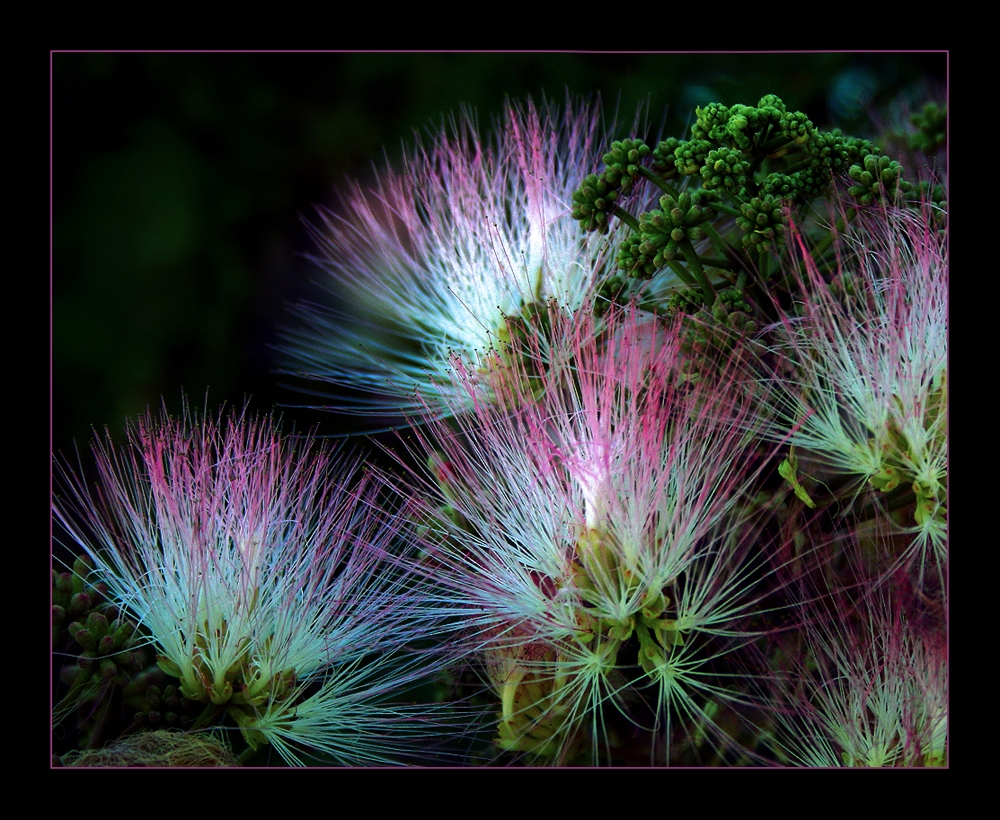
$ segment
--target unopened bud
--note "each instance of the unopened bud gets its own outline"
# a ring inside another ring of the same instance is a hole
[[[109,624],[106,616],[99,612],[92,611],[88,616],[87,621],[87,627],[93,632],[103,635],[107,633]]]
[[[89,630],[85,629],[79,622],[72,622],[68,629],[71,636],[79,645],[85,649],[90,649],[94,646],[96,642]]]
[[[93,602],[91,596],[84,592],[78,592],[71,597],[69,605],[69,612],[73,615],[79,615],[92,609]]]

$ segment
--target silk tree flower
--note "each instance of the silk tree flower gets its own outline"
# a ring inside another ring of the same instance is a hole
[[[314,230],[323,253],[317,260],[326,273],[325,287],[348,308],[345,313],[308,303],[295,308],[299,324],[282,332],[288,374],[336,386],[334,409],[384,417],[467,410],[468,398],[452,381],[456,362],[467,368],[506,340],[510,324],[554,301],[573,311],[593,297],[596,284],[615,257],[606,237],[584,235],[570,215],[572,193],[595,162],[606,141],[597,106],[568,102],[565,107],[509,104],[492,140],[482,136],[473,116],[466,111],[431,138],[429,145],[419,142],[407,154],[401,171],[383,170],[373,191],[354,186],[339,212],[323,212],[323,224]]]
[[[946,371],[947,367],[948,272],[946,244],[928,209],[884,208],[861,213],[857,230],[838,236],[837,276],[832,286],[826,281],[798,233],[792,242],[806,273],[799,316],[786,319],[776,330],[778,352],[789,357],[797,373],[792,379],[776,380],[769,399],[778,409],[777,424],[763,430],[776,439],[785,439],[831,473],[864,482],[889,501],[910,491],[913,509],[909,520],[900,522],[913,536],[901,559],[916,564],[921,580],[930,568],[942,579],[947,557],[946,481],[948,468]]]
[[[550,337],[571,353],[560,368],[518,366],[535,358],[540,344],[530,334],[516,344],[509,368],[492,371],[494,401],[479,400],[476,372],[468,376],[472,412],[416,430],[417,441],[435,453],[425,490],[436,499],[422,512],[429,523],[427,570],[466,621],[466,651],[482,660],[502,708],[496,740],[500,748],[559,763],[614,754],[614,731],[605,723],[626,716],[637,693],[629,681],[637,659],[655,701],[646,729],[665,735],[668,760],[670,739],[695,724],[712,726],[708,704],[738,697],[711,672],[746,634],[741,622],[753,606],[740,497],[755,474],[754,455],[740,428],[751,405],[739,399],[740,385],[723,377],[693,384],[680,378],[680,337],[651,318],[613,310],[587,327],[555,309],[548,316]]]
[[[775,737],[781,756],[794,765],[828,767],[882,767],[933,766],[946,765],[948,726],[948,659],[946,630],[938,617],[927,617],[908,600],[914,597],[908,580],[897,571],[887,584],[862,584],[859,589],[815,596],[804,605],[804,650],[784,679],[777,682],[774,700]],[[856,543],[849,550],[857,567],[864,561]]]
[[[427,726],[412,709],[386,700],[426,671],[426,661],[402,652],[403,644],[432,632],[433,620],[390,555],[401,524],[383,504],[377,485],[361,472],[358,460],[316,445],[309,437],[283,440],[272,421],[240,414],[199,419],[186,408],[182,418],[147,416],[131,426],[126,448],[98,439],[93,446],[100,475],[92,490],[66,462],[60,462],[55,474],[62,493],[55,499],[55,516],[94,562],[115,603],[129,613],[156,648],[159,668],[179,680],[183,697],[205,704],[204,722],[228,713],[252,748],[269,743],[291,765],[311,754],[342,764],[384,763],[398,754],[418,752],[414,745]]]

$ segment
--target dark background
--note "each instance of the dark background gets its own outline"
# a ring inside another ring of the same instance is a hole
[[[710,102],[755,104],[764,93],[775,93],[822,128],[840,127],[856,136],[876,136],[876,126],[929,99],[945,100],[947,53],[712,54],[460,53],[56,53],[52,55],[53,139],[52,396],[53,449],[65,452],[90,440],[93,428],[108,428],[117,439],[126,419],[165,403],[178,411],[183,388],[195,406],[216,409],[224,402],[265,412],[282,407],[288,426],[334,434],[345,429],[346,419],[293,406],[309,399],[279,385],[273,344],[288,301],[320,295],[317,268],[302,256],[314,249],[301,219],[313,219],[316,205],[334,205],[334,191],[347,177],[370,178],[372,165],[399,159],[402,142],[464,104],[477,108],[482,125],[501,110],[506,97],[601,93],[607,110],[619,103],[624,121],[647,99],[654,133],[665,116],[665,133],[683,137],[693,107]]]

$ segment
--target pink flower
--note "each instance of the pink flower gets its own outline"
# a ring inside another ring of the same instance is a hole
[[[875,584],[863,579],[854,590],[841,589],[809,596],[802,606],[802,650],[776,684],[774,718],[778,753],[795,765],[835,767],[846,766],[929,766],[946,764],[948,727],[948,664],[947,641],[943,620],[934,613],[921,613],[924,602],[916,601],[906,576],[898,572],[887,583]],[[855,569],[863,565],[863,556],[854,543],[846,547]]]
[[[547,353],[564,364],[535,368],[541,345],[533,334],[513,343],[513,354],[490,368],[493,401],[482,400],[475,383],[468,388],[473,411],[415,434],[424,447],[439,451],[432,461],[434,480],[425,484],[438,501],[423,511],[430,523],[429,571],[467,621],[467,647],[483,659],[503,709],[496,740],[501,748],[565,762],[585,753],[597,759],[610,742],[604,721],[626,704],[627,679],[624,646],[638,643],[640,665],[655,693],[654,719],[669,738],[678,719],[711,724],[705,699],[726,699],[730,690],[712,680],[707,667],[745,634],[740,624],[752,603],[742,522],[737,516],[742,494],[754,476],[756,459],[741,429],[749,408],[731,374],[693,384],[680,378],[680,339],[649,316],[611,311],[603,322],[582,323],[555,308],[549,312]]]
[[[571,193],[596,162],[605,144],[598,108],[570,102],[564,108],[509,104],[492,140],[482,135],[471,113],[465,112],[425,144],[419,143],[407,154],[401,171],[383,171],[373,191],[356,187],[345,199],[341,213],[323,213],[323,225],[315,231],[321,246],[326,287],[345,304],[345,313],[310,304],[295,309],[301,324],[284,332],[289,374],[338,387],[334,409],[385,416],[465,410],[469,402],[454,381],[455,366],[470,367],[499,344],[498,337],[507,333],[507,320],[551,299],[574,311],[593,296],[595,283],[615,257],[606,237],[584,235],[570,215]]]
[[[797,374],[790,380],[775,380],[770,399],[778,411],[775,425],[764,425],[763,432],[777,440],[786,440],[810,459],[834,476],[856,477],[859,493],[866,481],[870,491],[882,494],[912,492],[912,514],[902,525],[913,535],[902,559],[917,566],[920,579],[929,567],[942,579],[947,558],[947,385],[948,271],[946,246],[928,211],[917,212],[905,207],[866,210],[859,215],[856,229],[837,236],[837,278],[828,284],[799,234],[793,231],[791,244],[805,272],[800,313],[776,328],[778,351],[789,358]]]
[[[380,702],[427,671],[414,657],[400,654],[402,645],[431,631],[435,623],[390,555],[401,526],[366,475],[362,475],[358,460],[317,446],[311,438],[283,439],[269,419],[256,420],[239,413],[202,420],[186,409],[182,419],[145,417],[130,427],[127,447],[118,448],[109,440],[93,444],[100,477],[93,490],[63,462],[55,472],[61,491],[54,514],[95,563],[114,600],[131,615],[156,647],[160,668],[179,679],[182,696],[227,712],[252,748],[269,743],[291,764],[317,752],[342,764],[389,761],[422,728],[412,713]]]

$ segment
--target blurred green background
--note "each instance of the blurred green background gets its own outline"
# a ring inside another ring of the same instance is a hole
[[[856,136],[874,136],[873,112],[885,116],[945,95],[947,53],[708,54],[454,53],[57,53],[53,55],[53,448],[65,452],[90,440],[92,426],[118,434],[126,420],[162,403],[177,411],[182,388],[200,408],[207,389],[209,409],[227,403],[263,411],[309,401],[277,383],[273,345],[288,302],[322,295],[313,281],[322,274],[303,255],[314,250],[301,219],[313,219],[316,205],[335,205],[334,190],[348,178],[370,179],[372,165],[399,159],[402,142],[464,104],[477,108],[482,124],[501,111],[505,97],[601,93],[607,110],[618,104],[626,123],[645,100],[654,132],[665,118],[665,134],[682,136],[692,108],[712,101],[753,104],[765,93],[775,93],[822,128],[840,127]],[[291,407],[283,415],[300,430],[320,423],[320,433],[338,433],[346,422],[330,414]]]

